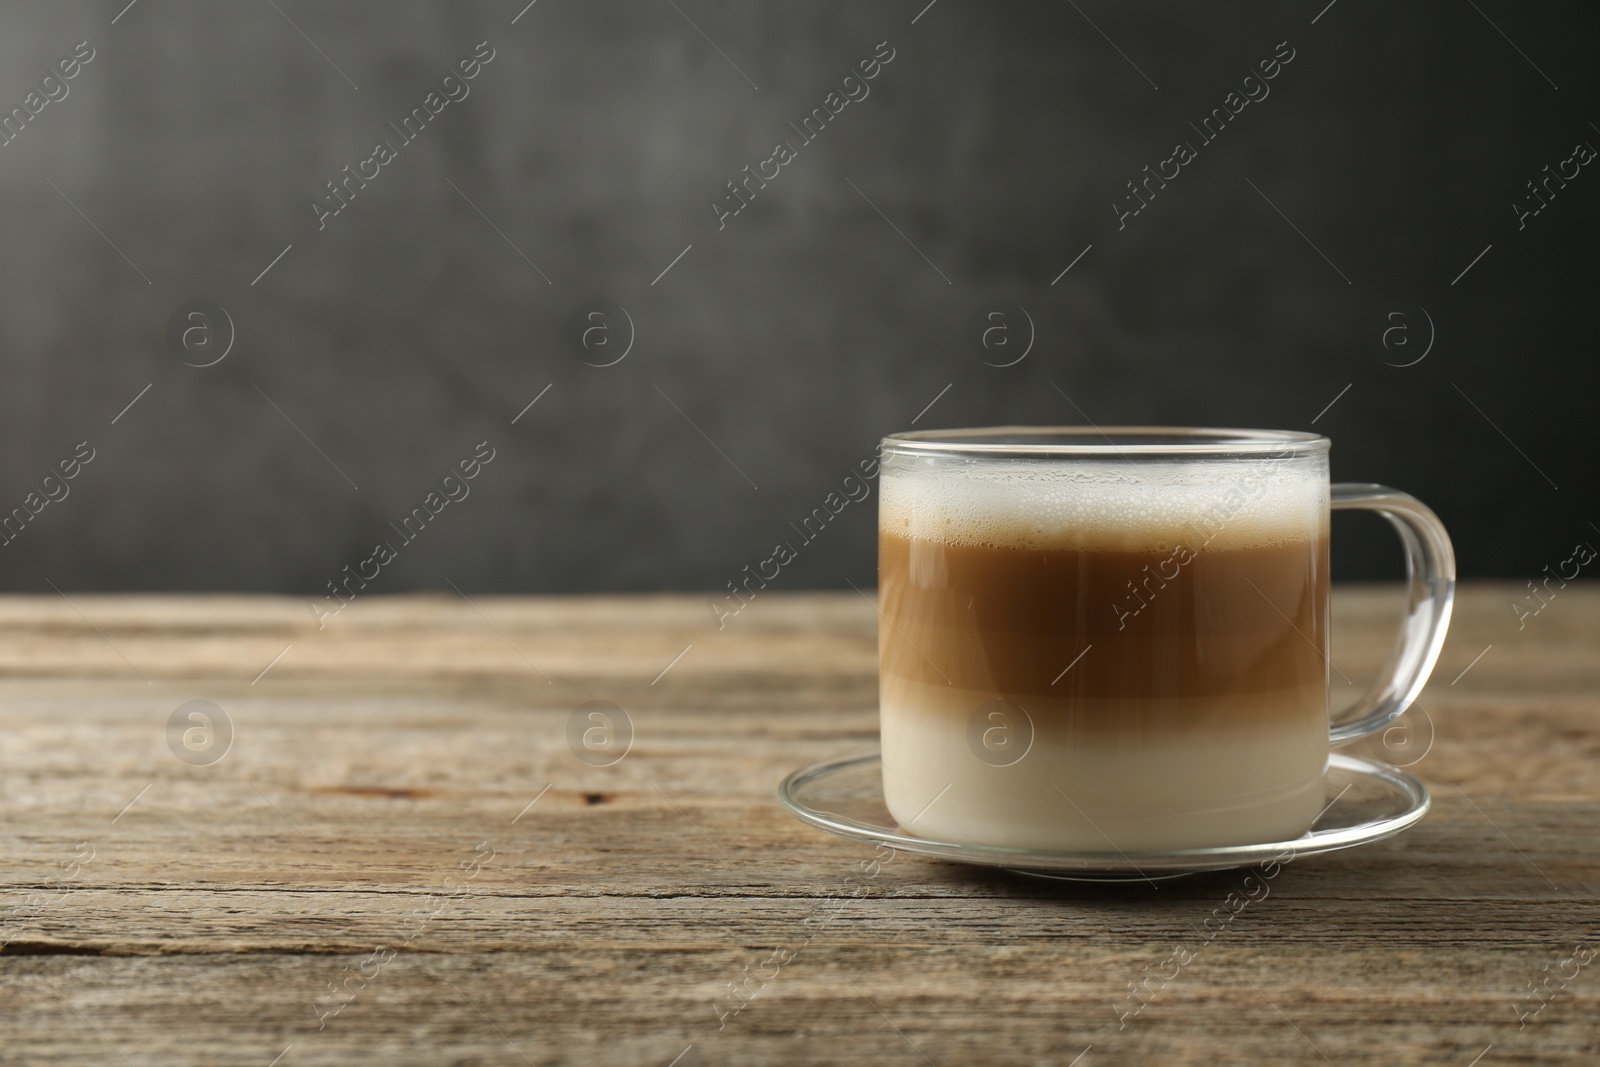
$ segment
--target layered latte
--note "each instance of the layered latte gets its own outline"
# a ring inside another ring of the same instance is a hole
[[[1114,852],[1223,846],[1293,838],[1305,832],[1323,807],[1328,746],[1328,502],[1325,457],[1313,462],[1162,463],[1070,465],[1016,459],[947,465],[885,464],[880,509],[880,702],[885,797],[892,815],[911,833],[933,838],[1006,847]]]

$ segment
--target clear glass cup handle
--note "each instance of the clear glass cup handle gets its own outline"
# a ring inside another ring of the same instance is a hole
[[[1332,510],[1361,509],[1377,511],[1395,528],[1405,547],[1409,585],[1407,610],[1388,662],[1370,691],[1331,728],[1331,744],[1336,745],[1376,733],[1404,713],[1426,684],[1445,640],[1452,611],[1456,572],[1454,552],[1446,530],[1434,512],[1417,499],[1401,491],[1372,483],[1340,483],[1331,486],[1330,506]]]

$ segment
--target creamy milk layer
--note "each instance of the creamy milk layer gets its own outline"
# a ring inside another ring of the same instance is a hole
[[[1159,718],[1193,722],[1192,729],[1075,729],[1058,724],[1078,721],[1137,722],[1151,710],[1146,702],[1095,701],[1067,716],[1034,700],[1025,722],[1009,701],[1000,720],[982,712],[995,699],[991,692],[888,684],[880,710],[885,799],[892,816],[911,833],[936,839],[1004,847],[1103,852],[1209,847],[1292,839],[1306,832],[1324,805],[1324,775],[1328,752],[1325,691],[1321,686],[1251,696],[1263,714],[1242,715],[1234,700],[1166,701]],[[970,729],[976,712],[982,729]]]

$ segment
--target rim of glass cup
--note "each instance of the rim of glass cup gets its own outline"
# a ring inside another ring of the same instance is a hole
[[[1282,456],[1324,453],[1332,446],[1329,438],[1312,432],[1225,428],[1139,426],[999,426],[901,432],[885,436],[885,451],[924,455],[1018,456],[1164,456],[1225,455],[1273,453]]]

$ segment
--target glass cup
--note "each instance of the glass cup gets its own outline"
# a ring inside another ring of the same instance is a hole
[[[1328,804],[1324,783],[1331,746],[1376,733],[1402,714],[1426,683],[1446,635],[1454,591],[1454,556],[1446,531],[1429,508],[1404,493],[1375,484],[1329,484],[1328,438],[1301,432],[1171,428],[1004,427],[894,434],[882,441],[879,580],[880,714],[884,796],[892,816],[911,834],[966,844],[1070,851],[1131,852],[1268,843],[1302,836]],[[1336,722],[1329,720],[1329,511],[1375,509],[1399,532],[1408,560],[1409,604],[1392,656],[1372,690]]]

